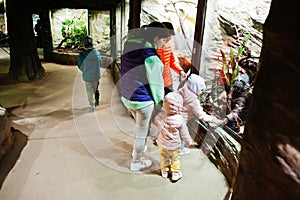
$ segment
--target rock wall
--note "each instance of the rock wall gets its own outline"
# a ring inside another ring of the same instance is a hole
[[[221,57],[220,50],[229,53],[231,48],[235,54],[237,52],[238,48],[242,43],[249,32],[251,36],[247,46],[251,52],[251,56],[256,57],[260,57],[262,42],[262,26],[268,14],[271,0],[256,1],[248,0],[233,0],[229,1],[225,0],[218,0],[216,1],[208,1],[207,7],[205,29],[201,61],[200,72],[203,76],[207,76],[208,70],[221,64],[221,62],[216,63],[212,62],[212,58]],[[258,62],[258,58],[254,61]]]
[[[251,51],[252,56],[256,57],[260,55],[262,43],[262,26],[268,14],[270,6],[271,0],[254,1],[250,0],[217,0],[213,1],[208,1],[207,6],[205,22],[205,28],[200,70],[201,76],[207,76],[207,70],[213,67],[214,63],[211,62],[212,58],[219,54],[220,49],[228,53],[231,47],[234,52],[238,51],[238,47],[242,42],[247,33],[251,33],[251,37],[248,46]],[[160,21],[168,21],[172,23],[176,31],[176,35],[171,41],[176,54],[191,59],[194,36],[195,22],[198,0],[182,1],[171,1],[145,0],[142,1],[141,26],[155,20]]]

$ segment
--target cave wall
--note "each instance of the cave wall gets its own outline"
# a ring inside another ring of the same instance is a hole
[[[300,87],[299,83],[300,71],[300,62],[299,39],[295,30],[298,25],[299,13],[295,1],[285,1],[273,0],[271,5],[270,12],[264,24],[260,71],[255,84],[252,104],[250,108],[244,138],[240,155],[240,163],[234,189],[232,199],[240,200],[265,199],[300,199],[300,126],[299,95]]]

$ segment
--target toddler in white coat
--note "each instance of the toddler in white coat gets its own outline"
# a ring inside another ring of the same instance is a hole
[[[170,92],[164,97],[163,104],[163,111],[158,114],[159,119],[161,120],[158,127],[159,129],[157,137],[156,142],[158,146],[160,154],[160,165],[161,169],[162,177],[167,178],[170,171],[172,175],[172,181],[178,181],[182,176],[180,169],[180,156],[182,139],[187,145],[191,145],[193,141],[189,133],[184,119],[181,114],[183,104],[183,100],[180,94],[176,92]]]

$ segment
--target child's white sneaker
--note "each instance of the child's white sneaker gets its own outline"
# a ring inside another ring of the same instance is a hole
[[[168,172],[161,171],[161,174],[163,178],[168,178]]]
[[[152,165],[152,161],[150,160],[142,160],[139,162],[131,162],[130,169],[131,171],[135,172],[148,168]]]
[[[181,171],[178,172],[180,173],[173,173],[172,176],[172,181],[177,181],[182,178],[183,175]]]
[[[190,149],[185,147],[185,148],[180,151],[180,155],[182,156],[190,153]]]

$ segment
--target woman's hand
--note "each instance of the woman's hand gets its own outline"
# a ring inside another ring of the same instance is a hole
[[[182,78],[186,78],[187,77],[186,73],[182,70],[180,71],[180,75]]]

